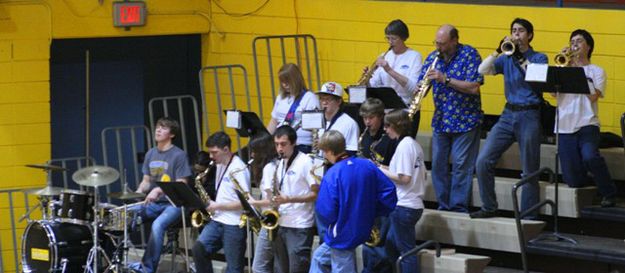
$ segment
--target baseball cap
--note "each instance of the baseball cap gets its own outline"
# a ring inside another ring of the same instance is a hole
[[[340,97],[342,97],[344,92],[342,87],[339,83],[333,82],[326,82],[321,86],[321,90],[316,93],[319,94],[323,93],[332,95]]]

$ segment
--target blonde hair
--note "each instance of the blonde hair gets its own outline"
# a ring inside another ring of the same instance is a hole
[[[331,151],[334,155],[339,155],[345,152],[346,148],[345,138],[339,131],[333,130],[329,130],[323,134],[319,141],[319,149],[324,150]]]
[[[387,124],[393,128],[400,136],[408,135],[410,131],[412,125],[409,117],[407,112],[403,109],[395,109],[385,115],[384,120],[385,124]]]
[[[279,71],[278,75],[280,82],[286,82],[289,86],[291,90],[290,95],[297,98],[303,90],[306,90],[305,82],[302,75],[301,71],[297,65],[292,63],[287,63],[282,66]],[[280,98],[284,98],[287,96],[285,91],[280,83],[280,88],[279,92]]]

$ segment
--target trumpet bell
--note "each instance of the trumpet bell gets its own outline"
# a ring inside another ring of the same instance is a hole
[[[276,210],[270,209],[262,212],[263,218],[261,222],[261,226],[267,230],[271,230],[275,229],[278,225],[280,215],[279,214]]]
[[[503,54],[508,55],[508,56],[513,54],[514,53],[516,49],[516,45],[510,40],[506,40],[501,44],[500,48]]]
[[[566,54],[562,53],[558,53],[554,58],[554,61],[556,65],[561,67],[566,66],[568,65],[570,61],[570,57]]]

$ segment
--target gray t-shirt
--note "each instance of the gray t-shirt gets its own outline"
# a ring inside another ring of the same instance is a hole
[[[181,149],[175,146],[165,151],[159,151],[156,147],[149,150],[146,154],[142,170],[143,174],[150,176],[150,187],[148,192],[155,188],[157,181],[175,181],[178,179],[188,177],[192,175],[191,169],[185,152]]]

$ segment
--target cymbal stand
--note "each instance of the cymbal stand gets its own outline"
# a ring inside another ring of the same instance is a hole
[[[99,190],[97,186],[94,186],[94,200],[95,200],[93,208],[94,212],[94,219],[92,224],[93,232],[93,245],[89,252],[85,269],[83,273],[98,273],[98,254],[102,253],[108,265],[112,264],[111,263],[109,258],[103,249],[99,246],[98,235],[98,228],[100,220],[98,210],[99,197],[98,194]],[[88,266],[92,263],[92,267]]]

